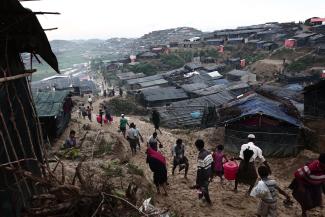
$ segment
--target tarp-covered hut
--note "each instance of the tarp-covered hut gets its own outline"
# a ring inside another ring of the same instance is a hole
[[[62,134],[68,125],[71,117],[72,102],[68,91],[51,91],[47,92],[41,92],[33,93],[33,98],[36,108],[37,114],[40,120],[42,126],[43,132],[43,136],[46,138],[52,139],[57,137]]]
[[[216,110],[224,104],[235,98],[230,92],[226,91],[221,92],[217,93],[207,96],[200,97],[192,99],[184,100],[172,103],[167,107],[160,108],[161,121],[163,126],[170,128],[189,128],[200,127],[202,128],[214,126],[217,120],[217,115]]]
[[[188,98],[188,96],[184,90],[182,89],[178,89],[174,87],[163,87],[161,88],[149,89],[145,89],[141,91],[141,95],[140,99],[141,103],[145,106],[151,107],[162,106],[168,105],[173,102],[183,100]]]
[[[220,123],[224,124],[225,128],[225,149],[235,153],[239,153],[241,145],[247,142],[247,135],[253,133],[256,137],[256,144],[262,149],[265,156],[274,156],[278,157],[293,156],[297,154],[299,150],[298,139],[300,134],[300,130],[303,125],[300,119],[298,111],[287,101],[279,101],[265,97],[259,94],[253,93],[229,103],[226,107],[219,110]]]

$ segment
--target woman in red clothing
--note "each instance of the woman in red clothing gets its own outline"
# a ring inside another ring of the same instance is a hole
[[[294,198],[298,201],[301,206],[302,212],[302,216],[305,217],[307,216],[307,211],[314,208],[322,205],[322,186],[325,182],[325,153],[321,153],[317,161],[315,160],[300,168],[294,173],[295,177],[289,187],[294,191],[292,193]]]
[[[148,162],[150,168],[153,173],[153,177],[154,183],[156,186],[158,194],[160,194],[160,187],[162,187],[166,196],[168,195],[167,192],[166,188],[167,182],[167,173],[166,160],[164,156],[159,152],[149,147],[146,152],[147,156],[147,164]]]

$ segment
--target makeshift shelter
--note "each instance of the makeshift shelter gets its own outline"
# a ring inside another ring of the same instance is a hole
[[[217,120],[217,116],[216,109],[220,108],[224,103],[226,103],[234,98],[232,94],[226,91],[223,91],[218,93],[207,96],[200,97],[192,99],[184,100],[172,103],[170,106],[166,107],[159,108],[161,119],[162,125],[169,128],[191,128],[198,127],[202,128],[214,126]]]
[[[248,92],[252,91],[253,88],[245,82],[240,81],[238,82],[231,82],[227,84],[227,90],[228,90],[233,94],[237,96],[244,94]]]
[[[56,75],[47,78],[41,79],[43,80],[33,82],[31,83],[31,87],[33,91],[43,91],[62,90],[67,90],[74,94],[75,95],[80,95],[80,79],[77,77],[68,76],[64,75]]]
[[[289,101],[279,101],[265,97],[259,94],[253,93],[229,103],[226,107],[219,110],[220,124],[225,126],[225,149],[231,152],[239,153],[241,145],[247,142],[247,135],[253,133],[256,137],[256,144],[262,149],[265,156],[273,156],[278,157],[293,156],[297,154],[299,150],[298,140],[300,133],[300,129],[303,125],[300,120],[299,114]]]
[[[296,39],[297,45],[298,46],[300,47],[303,46],[307,45],[307,43],[310,37],[314,36],[316,34],[314,33],[302,33],[298,34],[292,37],[295,39]]]
[[[324,44],[325,42],[325,35],[323,34],[317,34],[315,35],[310,37],[309,40],[309,44],[313,46],[315,46],[319,44]]]
[[[0,211],[0,216],[9,217],[16,217],[21,215],[22,208],[29,206],[31,198],[36,192],[40,192],[40,186],[36,186],[24,178],[9,170],[9,168],[28,171],[34,176],[41,176],[41,166],[44,162],[44,146],[42,138],[42,132],[30,91],[29,84],[30,77],[35,70],[29,70],[25,69],[20,53],[30,53],[32,58],[36,54],[40,55],[55,71],[59,72],[57,59],[53,53],[44,31],[39,22],[35,14],[30,10],[23,7],[18,0],[2,0],[0,3],[0,24],[1,28],[0,35],[0,139]]]
[[[174,87],[161,87],[163,88],[145,89],[141,91],[140,101],[144,106],[151,107],[163,106],[168,105],[173,102],[183,100],[188,98],[188,96],[184,90],[182,89],[178,89]]]
[[[223,45],[224,43],[224,39],[208,39],[203,42],[207,45],[214,46],[216,46]]]
[[[237,45],[245,43],[244,42],[244,38],[228,38],[227,43],[227,45]]]
[[[224,64],[214,64],[212,65],[204,66],[204,70],[208,72],[215,72],[213,71],[223,72],[225,69],[226,65]]]
[[[286,39],[284,44],[285,48],[294,48],[295,47],[297,43],[296,39]]]
[[[161,74],[157,74],[159,75],[148,76],[140,78],[133,79],[127,80],[126,85],[127,83],[127,88],[131,90],[133,90],[141,88],[140,86],[139,88],[139,84],[145,82],[157,80],[162,79],[163,76]]]
[[[139,83],[139,87],[141,88],[145,88],[154,86],[167,87],[168,85],[168,81],[164,79],[159,79],[157,80],[149,81],[141,83]]]
[[[234,81],[251,82],[256,82],[256,74],[249,72],[251,71],[241,70],[232,70],[226,74],[226,78],[230,81]]]
[[[314,117],[325,118],[325,80],[323,80],[313,85],[307,86],[304,90],[304,112],[305,116],[310,116]]]
[[[99,90],[96,85],[94,81],[90,80],[84,80],[80,81],[80,93],[81,95],[86,94],[91,94],[89,93],[96,94],[100,91]]]
[[[37,114],[41,123],[43,131],[43,136],[46,140],[47,138],[52,139],[56,138],[62,134],[68,125],[71,117],[72,102],[68,91],[52,91],[48,92],[43,92],[33,93],[33,98],[36,108]]]
[[[192,72],[198,70],[203,69],[203,66],[201,64],[193,63],[189,63],[185,65],[184,68],[185,69],[189,71],[190,72]]]

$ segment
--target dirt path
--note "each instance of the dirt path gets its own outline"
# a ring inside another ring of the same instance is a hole
[[[206,136],[203,131],[199,132],[181,131],[162,129],[162,135],[158,134],[160,140],[165,147],[160,150],[168,158],[168,180],[169,184],[168,189],[169,197],[155,195],[155,205],[162,208],[165,207],[176,212],[177,216],[192,217],[204,216],[219,217],[227,216],[228,217],[248,217],[255,216],[258,200],[244,195],[247,190],[247,186],[239,185],[239,192],[236,194],[232,191],[234,182],[226,182],[224,188],[219,184],[219,180],[215,179],[210,185],[210,195],[213,203],[213,207],[207,207],[200,203],[197,198],[197,194],[195,190],[190,190],[189,187],[195,184],[196,172],[196,164],[197,152],[193,144],[196,139],[200,137],[206,141]],[[186,146],[186,156],[188,157],[190,165],[188,177],[188,180],[184,179],[182,174],[175,173],[175,177],[171,175],[172,159],[170,151],[171,144],[174,144],[177,138],[182,138]],[[291,180],[292,168],[288,165],[287,170],[283,170],[284,161],[292,162],[286,159],[269,159],[274,173],[274,178],[280,182],[280,186],[284,188],[288,185]],[[114,121],[112,125],[106,125],[102,127],[96,122],[95,117],[102,101],[101,99],[94,102],[94,106],[93,123],[86,120],[80,120],[84,123],[89,123],[93,129],[105,129],[117,133],[119,118],[114,116]],[[143,169],[145,175],[148,180],[152,180],[152,174],[148,166],[145,161],[145,143],[143,143],[141,150],[137,155],[131,158],[131,162]],[[129,123],[134,122],[137,126],[146,141],[153,132],[153,126],[149,123],[143,121],[143,118],[136,116],[129,116]],[[292,208],[288,209],[283,206],[282,202],[284,198],[279,196],[278,204],[280,217],[285,217],[300,216],[300,209],[296,203]],[[309,216],[316,217],[325,216],[318,209]],[[209,143],[206,148],[211,150],[214,145]],[[291,192],[287,189],[285,190],[289,193]],[[209,131],[214,132],[213,129]]]

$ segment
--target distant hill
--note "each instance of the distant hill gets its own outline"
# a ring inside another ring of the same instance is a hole
[[[60,70],[73,67],[74,64],[88,62],[93,58],[100,58],[104,60],[117,60],[128,56],[131,54],[135,54],[148,48],[154,45],[166,45],[172,42],[178,42],[204,34],[200,31],[190,27],[180,27],[176,28],[154,31],[147,34],[139,38],[112,38],[105,40],[98,39],[80,40],[54,40],[50,41],[51,46],[53,51],[57,57]],[[38,80],[56,73],[50,67],[45,63],[39,65],[36,61],[33,65],[38,71],[34,74],[33,79]]]
[[[177,28],[169,29],[154,31],[149,33],[136,40],[136,43],[140,46],[164,45],[166,45],[170,43],[171,42],[180,42],[193,37],[200,37],[203,33],[203,32],[194,28],[188,27],[181,27]]]

